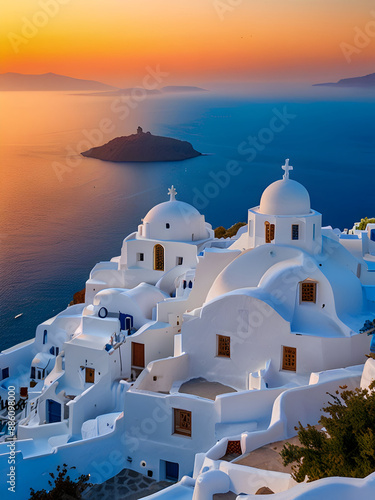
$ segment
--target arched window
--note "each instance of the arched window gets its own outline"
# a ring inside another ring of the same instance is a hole
[[[158,244],[154,246],[154,270],[157,270],[164,271],[164,248],[162,245]]]
[[[271,243],[271,241],[273,241],[275,237],[275,225],[270,223],[267,220],[265,223],[265,242],[267,243]]]

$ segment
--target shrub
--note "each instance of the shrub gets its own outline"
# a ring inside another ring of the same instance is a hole
[[[323,410],[326,414],[321,417],[319,422],[324,428],[319,430],[309,424],[305,429],[299,421],[298,436],[301,446],[286,443],[280,453],[285,466],[292,463],[292,477],[298,482],[304,481],[306,475],[309,482],[325,477],[338,476],[364,478],[375,470],[375,392],[367,389],[344,390],[347,388],[342,386],[342,392],[336,391],[336,395],[329,395],[334,399]],[[374,381],[368,389],[373,389],[375,385]]]
[[[216,239],[217,238],[229,238],[235,236],[240,228],[247,224],[244,222],[237,222],[237,223],[230,227],[231,228],[226,229],[222,226],[217,227],[214,231]]]
[[[67,475],[68,471],[68,467],[65,463],[63,467],[57,466],[57,476],[53,473],[49,474],[54,481],[54,484],[50,479],[48,482],[51,488],[48,492],[45,489],[36,491],[32,488],[30,490],[30,500],[55,500],[82,499],[82,493],[91,485],[88,481],[89,479],[89,475],[80,475],[76,481],[72,481],[69,475]],[[75,469],[75,467],[70,467],[69,469]]]
[[[375,223],[375,218],[369,219],[366,217],[362,219],[361,220],[358,226],[356,226],[356,229],[361,230],[365,230],[368,223]]]

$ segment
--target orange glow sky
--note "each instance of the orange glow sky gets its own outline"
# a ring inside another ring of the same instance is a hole
[[[121,86],[141,84],[146,66],[157,67],[169,73],[168,84],[194,83],[202,85],[217,81],[334,81],[341,78],[374,72],[375,32],[375,6],[373,0],[152,0],[16,0],[1,3],[0,12],[2,25],[1,44],[1,72],[41,73],[54,72],[80,78],[95,79]],[[355,27],[364,29],[372,19],[374,35],[358,54],[353,54],[351,64],[346,61],[340,45],[344,42],[354,45]],[[24,37],[25,20],[44,23],[32,36]],[[40,15],[41,5],[51,3],[58,11],[53,15]],[[24,39],[18,44],[16,53],[10,41],[11,33]],[[220,14],[226,4],[229,9]]]

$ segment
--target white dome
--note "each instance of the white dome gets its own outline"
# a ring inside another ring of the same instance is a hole
[[[266,188],[262,195],[260,203],[259,212],[263,214],[276,215],[296,215],[300,216],[309,214],[311,212],[310,199],[309,193],[304,186],[297,182],[288,178],[284,178],[284,179],[276,181]]]
[[[173,194],[170,201],[161,203],[152,208],[143,219],[143,225],[145,229],[143,236],[147,235],[149,239],[179,241],[196,241],[208,238],[209,236],[204,217],[196,208],[191,205],[184,202],[175,200]]]

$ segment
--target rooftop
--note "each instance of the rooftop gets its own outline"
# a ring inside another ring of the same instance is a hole
[[[301,444],[297,436],[288,439],[268,444],[255,450],[233,462],[237,465],[242,465],[260,469],[285,473],[292,473],[292,465],[284,466],[280,454],[280,452],[286,442],[294,445],[299,445]]]
[[[238,392],[233,388],[225,385],[218,382],[210,382],[203,378],[199,377],[190,380],[184,383],[180,386],[179,391],[181,393],[189,394],[208,399],[215,400],[217,395],[236,392]]]

